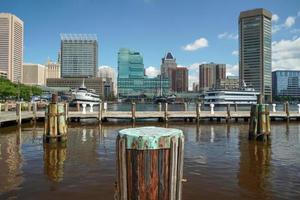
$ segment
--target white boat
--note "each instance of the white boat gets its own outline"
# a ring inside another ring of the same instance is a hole
[[[86,103],[99,104],[100,99],[99,95],[97,95],[94,89],[90,89],[86,88],[85,84],[84,83],[84,79],[83,82],[81,86],[77,89],[72,91],[72,101],[74,104],[81,103],[79,104]]]
[[[256,104],[257,102],[257,97],[260,93],[255,91],[253,88],[247,88],[245,84],[244,85],[241,89],[235,90],[226,90],[218,89],[210,90],[204,93],[204,105],[215,104],[216,106],[221,105],[234,104],[243,105],[247,105]]]

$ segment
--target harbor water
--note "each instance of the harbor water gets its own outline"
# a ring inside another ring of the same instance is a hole
[[[300,124],[292,121],[288,124],[284,122],[272,122],[271,126],[272,134],[272,140],[267,144],[248,140],[248,124],[243,122],[229,124],[212,122],[199,122],[201,124],[177,122],[168,124],[150,122],[134,124],[137,127],[146,125],[176,128],[183,130],[185,138],[184,173],[183,177],[188,181],[183,183],[183,200],[206,199],[300,199]],[[99,126],[89,121],[84,121],[80,123],[70,123],[68,130],[68,138],[66,146],[61,146],[54,148],[44,147],[42,138],[43,132],[43,124],[23,124],[22,128],[12,127],[0,128],[0,199],[113,199],[115,190],[115,143],[117,134],[120,129],[132,127],[131,123],[105,123]]]

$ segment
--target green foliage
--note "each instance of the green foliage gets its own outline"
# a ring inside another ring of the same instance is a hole
[[[20,95],[20,99],[22,99],[26,101],[29,101],[31,96],[34,95],[40,95],[42,94],[42,90],[39,88],[35,86],[27,86],[23,84],[17,84],[13,83],[7,79],[3,78],[0,78],[0,99],[4,100],[11,99],[17,100],[18,96],[19,93]]]

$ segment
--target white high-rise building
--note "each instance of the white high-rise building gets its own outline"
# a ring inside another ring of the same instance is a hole
[[[101,66],[99,67],[98,68],[97,77],[104,78],[104,79],[107,78],[111,79],[111,80],[113,84],[113,90],[115,95],[116,93],[117,88],[116,81],[116,73],[114,69],[108,66]]]
[[[38,85],[42,86],[45,85],[46,81],[45,79],[46,77],[46,68],[44,65],[38,64],[28,63],[24,63],[23,66],[23,78],[22,82],[27,85]]]
[[[22,76],[23,54],[23,34],[24,28],[23,21],[14,15],[7,13],[0,13],[0,71],[6,72],[8,79],[14,82],[22,81]]]

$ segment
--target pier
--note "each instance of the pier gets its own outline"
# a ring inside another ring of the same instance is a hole
[[[65,114],[68,121],[79,121],[82,119],[94,118],[98,121],[103,122],[110,120],[108,119],[127,120],[137,121],[139,120],[152,119],[162,121],[178,120],[182,120],[191,122],[205,120],[211,120],[221,121],[223,120],[227,122],[234,121],[240,121],[238,120],[248,121],[250,117],[250,111],[241,111],[237,109],[232,110],[228,109],[224,111],[214,111],[214,105],[211,104],[210,111],[202,111],[198,105],[194,111],[187,110],[185,111],[168,111],[168,105],[164,105],[164,109],[159,109],[156,111],[138,111],[136,108],[136,104],[132,104],[132,108],[128,111],[111,111],[106,109],[107,105],[102,107],[101,103],[97,110],[90,107],[86,110],[86,106],[87,105],[83,106],[83,110],[77,111],[72,111],[68,109]],[[0,113],[0,124],[18,122],[19,125],[23,121],[34,121],[37,119],[45,119],[45,110],[27,109],[23,110],[18,112],[14,111],[8,111],[2,110]],[[285,106],[283,111],[277,111],[273,104],[273,109],[270,109],[270,117],[271,121],[278,120],[283,120],[287,121],[294,120],[300,120],[300,110],[289,110],[289,106]]]

